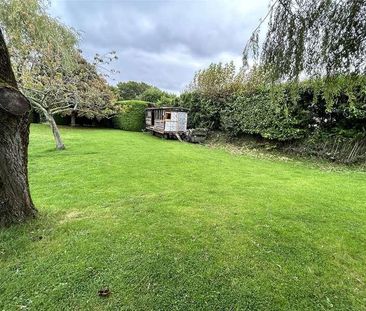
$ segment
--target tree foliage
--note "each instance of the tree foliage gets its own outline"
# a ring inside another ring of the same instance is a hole
[[[152,86],[146,83],[142,82],[129,81],[127,82],[119,82],[117,85],[118,99],[122,101],[123,100],[128,100],[137,99],[143,92],[152,87]]]
[[[103,56],[96,55],[94,63],[90,64],[82,56],[77,47],[78,35],[75,31],[49,15],[47,11],[47,2],[40,0],[5,0],[0,5],[0,24],[5,30],[6,38],[9,43],[9,49],[15,64],[15,73],[19,81],[20,87],[30,99],[35,109],[43,114],[50,125],[54,134],[57,149],[64,149],[64,145],[53,116],[62,113],[78,112],[83,116],[99,118],[109,116],[114,112],[112,103],[113,95],[104,78],[97,73],[96,65],[104,64],[105,60]],[[115,58],[115,54],[107,55],[107,62]]]
[[[114,91],[117,95],[119,101],[128,100],[140,100],[148,102],[153,103],[159,106],[172,106],[173,102],[176,97],[174,94],[170,94],[164,91],[163,91],[156,87],[143,82],[127,81],[129,82],[119,82],[116,87]]]
[[[310,135],[315,131],[327,132],[327,131],[344,136],[365,137],[366,105],[366,94],[365,90],[366,78],[360,79],[353,86],[352,92],[355,96],[350,105],[348,79],[340,77],[337,82],[337,95],[334,100],[333,107],[329,110],[326,100],[328,91],[325,82],[321,80],[316,84],[311,81],[300,82],[297,88],[296,100],[294,102],[293,89],[291,83],[281,84],[273,90],[270,85],[262,84],[255,88],[243,88],[227,97],[218,104],[218,98],[213,100],[198,91],[188,92],[180,95],[179,104],[190,109],[189,117],[190,126],[197,127],[208,127],[212,129],[221,129],[231,136],[236,136],[244,134],[255,134],[267,138],[277,140],[291,140],[301,138]]]
[[[70,72],[76,63],[75,58],[77,39],[77,35],[74,31],[48,15],[46,2],[42,0],[31,0],[27,1],[17,0],[5,0],[0,5],[0,24],[5,31],[5,36],[9,45],[9,50],[15,65],[15,73],[18,79],[20,87],[29,98],[33,106],[44,115],[51,127],[55,138],[57,149],[65,149],[58,129],[52,115],[68,107],[71,99],[72,89],[75,89]]]
[[[163,91],[156,87],[151,87],[147,89],[137,98],[140,100],[156,104],[159,106],[170,106],[175,98],[175,95],[167,93],[168,92]]]
[[[333,77],[339,75],[361,75],[366,73],[366,40],[366,2],[362,0],[274,0],[270,8],[268,28],[264,43],[260,44],[258,32],[260,28],[256,29],[244,50],[244,62],[247,66],[250,56],[258,60],[270,74],[273,81],[297,81],[302,75],[308,77]]]
[[[329,144],[324,149],[324,154],[328,153],[330,144],[333,149],[330,153],[340,151],[339,142],[350,138],[350,145],[344,148],[347,160],[359,158],[364,149],[366,132],[365,124],[366,116],[366,58],[366,2],[361,0],[272,0],[268,14],[269,22],[266,37],[262,43],[259,33],[263,20],[253,33],[243,52],[244,67],[238,70],[231,64],[212,64],[207,68],[197,72],[187,91],[180,96],[179,104],[189,108],[189,125],[195,127],[207,127],[214,130],[222,130],[231,136],[251,134],[278,141],[312,140],[311,137],[321,138],[322,143],[329,138]]]
[[[227,63],[217,63],[219,64],[211,63],[207,68],[197,71],[194,76],[193,80],[188,87],[188,91],[197,91],[207,97],[213,100],[217,99],[219,97],[224,97],[240,89],[244,82],[245,77],[244,72],[240,69],[236,68],[233,62]]]
[[[115,103],[116,98],[114,94],[104,78],[97,71],[96,65],[87,62],[80,52],[78,56],[78,61],[72,72],[75,88],[72,92],[72,98],[69,103],[71,107],[63,112],[66,114],[77,113],[78,116],[91,119],[95,118],[99,120],[103,118],[108,118],[112,116],[118,111],[119,107]]]
[[[22,76],[30,71],[36,66],[39,71],[48,69],[41,64],[50,63],[54,61],[54,67],[63,67],[64,70],[70,69],[75,63],[75,48],[77,43],[78,37],[76,32],[61,23],[47,14],[47,2],[42,0],[29,0],[25,1],[19,0],[3,0],[0,5],[0,24],[4,31],[4,35],[9,44],[9,51],[15,66],[15,75],[20,78],[22,84]]]

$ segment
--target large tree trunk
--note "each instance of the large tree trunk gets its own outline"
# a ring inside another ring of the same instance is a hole
[[[17,84],[12,70],[8,53],[3,36],[0,29],[0,226],[5,226],[14,223],[18,223],[36,215],[36,210],[33,205],[29,190],[27,166],[28,158],[29,126],[28,119],[29,119],[30,107],[29,101],[18,91]]]

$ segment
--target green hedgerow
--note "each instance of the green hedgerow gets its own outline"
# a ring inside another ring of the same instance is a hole
[[[144,120],[145,110],[148,106],[148,102],[136,100],[127,100],[125,101],[119,101],[118,104],[122,107],[121,111],[118,115],[113,118],[114,127],[120,129],[128,131],[141,131],[144,127]]]

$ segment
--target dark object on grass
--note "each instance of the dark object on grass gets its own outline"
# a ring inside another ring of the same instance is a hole
[[[98,295],[101,297],[108,297],[111,293],[111,291],[107,288],[103,288],[98,291]]]
[[[194,129],[191,129],[187,130],[184,136],[184,140],[185,140],[192,143],[203,143],[206,139],[208,132],[208,130],[204,128],[198,128]]]

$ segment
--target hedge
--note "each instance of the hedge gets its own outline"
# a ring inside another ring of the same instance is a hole
[[[292,101],[286,89],[279,89],[276,94],[272,94],[270,90],[266,89],[262,89],[251,93],[238,94],[233,100],[227,103],[226,107],[221,113],[221,126],[223,130],[227,132],[232,136],[237,136],[241,134],[255,134],[267,139],[273,139],[282,141],[298,139],[306,136],[309,116],[308,112],[297,102]]]
[[[144,128],[145,118],[145,110],[148,106],[148,103],[144,101],[134,100],[128,100],[124,101],[119,101],[118,103],[121,107],[121,111],[118,115],[113,118],[113,123],[115,128],[128,131],[140,131]]]
[[[254,134],[269,139],[283,141],[290,141],[305,138],[316,132],[336,132],[343,136],[366,136],[366,86],[364,78],[359,80],[352,87],[352,93],[356,95],[351,98],[347,84],[341,84],[330,106],[325,99],[328,95],[325,90],[310,83],[302,83],[296,89],[289,85],[281,85],[273,89],[262,87],[250,92],[242,92],[231,94],[225,98],[219,97],[215,99],[208,98],[197,92],[185,93],[180,96],[178,104],[189,109],[189,126],[194,127],[207,127],[214,130],[222,130],[231,136],[239,136],[243,134]]]

